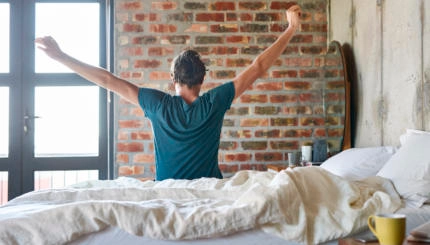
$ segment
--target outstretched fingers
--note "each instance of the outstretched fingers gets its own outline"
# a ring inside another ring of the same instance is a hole
[[[42,37],[39,37],[35,39],[35,43],[38,44],[37,47],[39,49],[45,52],[48,56],[52,58],[56,58],[60,56],[62,52],[54,38],[53,38],[50,36],[46,36]]]

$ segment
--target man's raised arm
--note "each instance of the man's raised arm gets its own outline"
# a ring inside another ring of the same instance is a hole
[[[242,72],[233,79],[233,81],[235,88],[235,98],[239,97],[252,83],[263,75],[272,65],[285,49],[295,33],[297,28],[299,27],[299,19],[301,11],[300,7],[298,5],[294,5],[286,11],[288,23],[288,27],[278,38],[275,42],[260,54],[254,59],[253,63],[249,66]]]
[[[80,61],[70,56],[62,51],[57,43],[53,38],[48,36],[49,37],[45,37],[37,38],[34,42],[38,44],[38,48],[42,50],[51,58],[61,63],[84,78],[102,87],[112,91],[116,93],[125,99],[136,105],[139,105],[138,100],[138,87],[131,83],[118,77],[106,70],[102,68],[93,66]]]

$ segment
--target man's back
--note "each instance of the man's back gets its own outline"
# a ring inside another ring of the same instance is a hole
[[[211,90],[199,97],[193,103],[188,104],[179,96],[172,96],[156,90],[141,88],[139,91],[139,102],[147,117],[151,120],[154,133],[154,143],[156,158],[156,180],[161,180],[170,178],[181,179],[193,179],[203,177],[211,177],[222,178],[218,165],[218,152],[222,125],[225,112],[229,109],[235,94],[233,83],[229,82]]]

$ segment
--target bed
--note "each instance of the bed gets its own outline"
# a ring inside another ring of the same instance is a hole
[[[358,182],[350,182],[319,167],[302,167],[277,173],[252,171],[242,171],[227,179],[204,178],[190,181],[186,180],[149,181],[143,182],[128,178],[122,178],[111,181],[99,181],[87,182],[70,188],[32,192],[21,196],[7,203],[0,211],[0,241],[4,244],[62,244],[73,240],[87,233],[98,232],[110,226],[115,226],[131,234],[158,240],[193,240],[219,237],[258,228],[268,234],[296,242],[312,244],[324,242],[358,231],[363,228],[370,214],[381,212],[395,212],[402,203],[388,180],[382,178],[374,177]]]
[[[34,191],[20,196],[0,208],[0,244],[206,244],[255,244],[264,242],[270,244],[314,244],[321,243],[336,244],[339,238],[359,235],[367,232],[367,217],[371,214],[383,212],[407,214],[407,231],[430,220],[430,180],[430,158],[425,154],[430,146],[430,132],[408,130],[402,137],[400,147],[376,147],[348,149],[330,158],[319,166],[299,167],[278,172],[260,171],[241,171],[231,177],[222,180],[207,178],[192,180],[141,181],[126,177],[104,181],[89,181],[77,184],[64,189]]]
[[[330,158],[319,166],[299,167],[278,172],[260,171],[240,171],[230,178],[220,179],[205,178],[194,180],[141,181],[131,178],[120,178],[113,180],[83,182],[64,189],[46,190],[30,192],[12,200],[0,208],[0,244],[216,244],[256,244],[262,242],[272,244],[317,244],[321,243],[336,244],[339,238],[358,236],[367,232],[367,216],[376,213],[402,213],[407,215],[407,231],[430,221],[430,158],[427,153],[430,148],[430,132],[408,130],[400,139],[401,147],[388,146],[348,149]]]
[[[220,179],[205,178],[194,180],[141,181],[124,177],[113,180],[83,182],[63,189],[43,190],[31,192],[18,197],[0,207],[0,244],[155,244],[160,245],[197,244],[337,244],[340,238],[354,237],[368,234],[367,217],[372,214],[386,212],[407,214],[407,232],[422,224],[430,221],[430,158],[427,152],[430,147],[430,133],[411,129],[406,130],[399,140],[400,146],[388,146],[361,148],[350,148],[349,106],[346,106],[344,147],[342,151],[323,162],[320,166],[300,167],[273,172],[269,171],[240,171],[228,178]],[[350,86],[345,84],[347,91]]]

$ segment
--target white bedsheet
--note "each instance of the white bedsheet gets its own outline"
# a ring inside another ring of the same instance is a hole
[[[121,178],[116,180],[87,182],[67,189],[38,191],[29,193],[15,199],[0,208],[0,243],[5,244],[62,244],[73,240],[85,234],[102,230],[110,225],[118,227],[134,235],[173,240],[184,239],[193,239],[222,236],[245,230],[258,228],[286,239],[303,243],[314,244],[334,239],[365,228],[368,215],[378,212],[393,212],[400,207],[401,203],[389,180],[378,177],[373,177],[360,182],[349,182],[329,173],[318,167],[306,167],[274,173],[270,172],[242,171],[227,179],[169,180],[157,182],[148,181],[142,182],[129,178]]]

